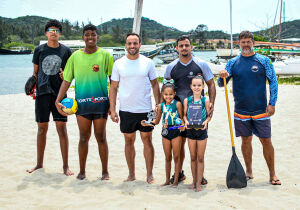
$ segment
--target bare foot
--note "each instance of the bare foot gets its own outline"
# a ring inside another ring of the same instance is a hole
[[[33,168],[29,170],[30,169],[26,170],[26,172],[31,173],[38,169],[43,168],[43,166],[38,165]]]
[[[165,183],[161,184],[161,186],[165,186],[170,185],[170,180],[166,181]]]
[[[195,189],[196,188],[196,184],[194,183],[190,185],[189,189]]]
[[[246,180],[248,181],[254,178],[252,173],[250,173],[246,172]]]
[[[128,182],[136,180],[136,179],[135,175],[133,175],[131,176],[130,174],[126,180],[124,180],[124,182]]]
[[[109,178],[109,174],[107,171],[106,173],[102,173],[101,181],[102,180],[109,180],[110,176]]]
[[[65,175],[68,176],[74,175],[74,171],[73,173],[68,167],[63,169]]]
[[[195,191],[196,192],[202,191],[201,184],[198,185],[197,183]]]
[[[147,177],[147,181],[149,184],[153,184],[154,182],[154,180],[153,175],[151,175]]]
[[[82,180],[86,178],[85,173],[79,173],[76,178],[80,180]]]
[[[177,186],[178,188],[178,182],[174,182],[172,185],[172,187],[176,188]]]

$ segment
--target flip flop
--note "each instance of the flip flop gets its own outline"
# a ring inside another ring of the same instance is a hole
[[[208,183],[208,182],[203,176],[201,183],[203,185],[209,184]]]
[[[275,185],[281,185],[281,183],[279,179],[271,179],[270,182],[270,184]]]
[[[248,176],[246,176],[246,181],[248,181],[252,179],[254,179],[254,177]]]

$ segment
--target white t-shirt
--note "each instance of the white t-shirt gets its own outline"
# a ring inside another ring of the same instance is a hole
[[[157,78],[157,74],[155,68],[155,66],[152,60],[140,54],[137,60],[131,60],[124,56],[116,61],[113,66],[111,80],[119,82],[119,90],[120,110],[133,113],[144,113],[148,112],[152,110],[151,95],[151,85],[150,80],[153,80]]]

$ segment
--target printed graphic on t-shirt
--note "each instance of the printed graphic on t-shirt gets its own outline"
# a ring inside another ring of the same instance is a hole
[[[93,70],[94,72],[98,72],[99,70],[99,65],[95,64],[94,66],[93,64]]]
[[[61,66],[62,61],[60,57],[56,55],[48,55],[47,58],[46,56],[42,62],[42,68],[43,72],[47,75],[55,75],[60,72],[59,71]]]

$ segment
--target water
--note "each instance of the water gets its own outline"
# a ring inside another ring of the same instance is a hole
[[[23,93],[24,93],[24,86],[27,80],[33,73],[33,66],[32,59],[33,53],[28,55],[0,55],[0,95]],[[206,61],[213,59],[217,56],[215,51],[209,51],[207,52],[194,52],[194,55]]]
[[[0,55],[0,95],[10,94],[23,93],[24,93],[24,87],[27,80],[33,73],[33,67],[32,58],[33,54],[28,54],[30,55]]]

